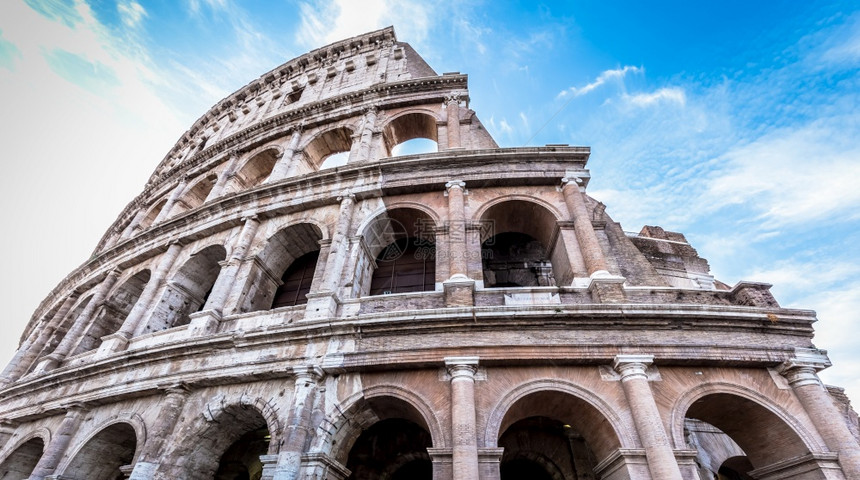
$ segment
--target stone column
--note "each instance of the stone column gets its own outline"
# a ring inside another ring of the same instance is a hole
[[[292,134],[289,143],[282,156],[275,165],[271,173],[264,183],[273,183],[295,175],[297,165],[293,160],[299,142],[301,138],[302,125],[293,128]]]
[[[130,237],[137,228],[146,215],[146,210],[140,209],[135,215],[131,221],[123,231],[120,236],[118,242]]]
[[[121,347],[112,350],[117,351],[123,349],[131,338],[136,334],[157,292],[161,287],[168,272],[172,266],[182,249],[182,245],[176,242],[170,244],[167,250],[160,259],[156,268],[152,273],[150,278],[137,301],[125,319],[120,329],[115,333],[125,341],[120,341]]]
[[[822,351],[797,352],[795,358],[784,363],[780,368],[780,372],[788,381],[792,389],[821,436],[829,450],[838,454],[838,459],[846,478],[860,479],[860,445],[847,427],[845,419],[834,404],[831,396],[816,374],[817,371],[830,366],[829,360]]]
[[[640,441],[644,447],[649,469],[654,479],[667,480],[681,480],[682,478],[674,453],[653,396],[646,373],[647,367],[653,363],[653,355],[616,355],[613,368],[621,375],[621,384],[628,402]]]
[[[478,362],[478,357],[446,357],[444,361],[451,379],[451,406],[453,470],[453,480],[474,480],[479,478],[479,469],[476,427],[476,416],[474,388]]]
[[[218,177],[215,184],[207,196],[204,202],[205,203],[220,196],[229,180],[235,174],[235,170],[239,160],[239,153],[236,151],[232,151],[227,165]]]
[[[593,228],[591,220],[585,203],[585,199],[578,184],[583,182],[580,178],[570,178],[564,177],[562,181],[562,192],[573,221],[576,236],[589,276],[609,276],[608,267],[604,255]]]
[[[340,280],[348,251],[348,235],[351,224],[355,201],[355,195],[347,193],[337,198],[340,203],[340,210],[329,250],[329,255],[324,274],[323,290],[326,291],[336,292],[339,286]]]
[[[466,218],[464,200],[465,181],[457,180],[446,182],[445,187],[448,200],[449,234],[449,261],[450,277],[468,277],[468,272],[466,232]]]
[[[187,183],[187,178],[183,177],[171,193],[166,203],[155,219],[151,224],[154,225],[166,219],[176,202],[184,191]]]
[[[244,224],[232,250],[230,258],[223,264],[215,283],[205,305],[203,310],[212,310],[221,314],[227,298],[234,285],[239,268],[245,257],[254,239],[260,224],[259,219],[255,216],[243,218]]]
[[[146,441],[130,476],[130,480],[149,480],[153,479],[163,454],[164,445],[174,430],[178,422],[189,392],[182,384],[166,388],[158,416],[148,433]]]
[[[39,356],[47,343],[79,297],[76,295],[70,295],[63,303],[51,319],[42,326],[37,326],[16,352],[12,359],[0,375],[0,385],[4,385],[12,382],[20,378],[25,373],[27,369]]]
[[[274,480],[292,480],[297,479],[301,465],[301,457],[304,452],[306,440],[312,428],[311,420],[318,384],[323,374],[321,367],[314,366],[297,366],[292,369],[296,376],[295,385],[290,412],[283,432],[284,437],[280,451],[278,465],[275,470]]]
[[[459,95],[454,94],[445,97],[445,103],[446,107],[448,148],[457,148],[461,147],[460,132],[459,109]]]
[[[375,128],[378,110],[376,106],[371,106],[366,109],[361,134],[360,132],[358,151],[358,160],[360,161],[369,159],[371,149],[373,133]]]
[[[87,304],[83,311],[74,322],[56,349],[41,362],[37,368],[38,371],[45,371],[53,369],[58,365],[71,353],[73,349],[81,339],[98,307],[102,305],[108,292],[113,286],[121,273],[121,269],[113,269],[108,273],[106,277],[96,288],[92,297]]]
[[[76,404],[69,407],[65,416],[55,435],[52,437],[51,442],[47,445],[28,480],[43,480],[46,476],[50,475],[54,472],[67,449],[70,443],[72,437],[76,432],[87,409],[82,405]]]

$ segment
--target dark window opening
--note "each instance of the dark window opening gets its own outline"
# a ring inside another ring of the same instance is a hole
[[[294,91],[291,93],[287,95],[288,104],[291,104],[296,102],[300,99],[304,90],[303,88]]]
[[[427,291],[435,290],[435,244],[426,240],[413,237],[399,239],[388,245],[376,258],[377,267],[371,280],[370,295]]]
[[[541,242],[527,234],[515,232],[508,232],[498,234],[485,241],[482,247],[482,255],[485,286],[495,288],[510,287],[555,286],[555,280],[552,270],[552,265]]]
[[[319,251],[314,251],[301,256],[293,262],[283,275],[281,279],[283,283],[277,290],[274,297],[272,308],[300,305],[307,303],[307,294],[310,290],[315,270],[319,255]]]

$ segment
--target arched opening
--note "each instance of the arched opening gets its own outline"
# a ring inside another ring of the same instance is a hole
[[[167,202],[167,198],[163,198],[155,203],[147,212],[143,219],[139,223],[136,230],[142,231],[146,230],[153,224],[160,213],[164,208]]]
[[[65,337],[69,330],[86,308],[92,298],[92,295],[89,296],[78,302],[63,319],[58,326],[52,333],[48,341],[42,351],[44,353],[39,355],[40,358],[45,354],[52,352],[58,347]],[[39,361],[38,356],[31,367],[37,365]]]
[[[482,256],[484,287],[518,287],[555,286],[560,280],[562,284],[571,276],[569,261],[562,242],[558,241],[559,233],[556,217],[547,209],[536,203],[519,200],[509,200],[492,206],[482,215]],[[563,278],[557,277],[560,272]]]
[[[233,405],[227,407],[217,415],[214,422],[208,424],[200,433],[185,439],[190,443],[183,448],[192,447],[177,465],[178,469],[174,478],[181,478],[189,480],[260,480],[263,467],[260,456],[270,454],[271,435],[266,420],[257,409],[247,405]]]
[[[307,302],[306,294],[311,290],[316,273],[320,250],[320,241],[323,237],[322,232],[317,226],[309,223],[301,223],[282,229],[270,238],[262,250],[256,257],[256,261],[243,289],[243,299],[239,308],[240,312],[256,311],[302,304]]]
[[[77,453],[65,469],[60,478],[68,478],[94,480],[114,480],[126,478],[120,467],[130,466],[133,462],[137,445],[137,437],[134,429],[129,423],[116,423],[103,429],[88,441]]]
[[[213,175],[209,175],[201,179],[192,185],[186,188],[184,193],[175,203],[169,215],[171,217],[198,207],[204,203],[215,184],[217,180],[217,176]]]
[[[405,155],[434,152],[438,151],[438,141],[436,120],[433,116],[423,113],[409,113],[396,118],[387,124],[383,132],[383,139],[388,156]]]
[[[500,426],[498,444],[504,451],[500,466],[502,480],[526,478],[558,480],[567,479],[577,480],[597,478],[594,469],[599,462],[620,448],[620,442],[610,423],[600,411],[585,400],[566,393],[555,391],[539,391],[525,396],[514,402],[504,416]]]
[[[118,288],[114,290],[95,315],[94,320],[77,346],[74,353],[83,353],[98,348],[102,341],[102,337],[114,333],[119,330],[131,310],[138,300],[150,278],[150,270],[144,269],[130,278]]]
[[[345,127],[341,127],[327,131],[319,135],[310,142],[304,149],[304,153],[307,158],[309,164],[314,166],[318,169],[329,168],[340,166],[345,164],[352,145],[352,131]]]
[[[427,213],[413,208],[394,208],[378,216],[366,228],[362,238],[367,248],[360,250],[360,257],[357,263],[355,285],[361,286],[360,295],[374,295],[435,290],[436,280],[435,223]]]
[[[809,453],[809,449],[793,428],[772,411],[755,401],[731,393],[713,393],[701,397],[690,406],[686,414],[687,437],[688,445],[699,450],[699,459],[706,459],[702,468],[707,468],[709,474],[732,480],[751,478],[746,474],[751,470],[766,467],[788,459],[799,458]],[[690,427],[690,419],[699,422],[697,427]]]
[[[421,414],[411,405],[401,399],[390,397],[375,397],[362,402],[355,417],[362,424],[353,425],[351,438],[344,439],[343,448],[350,448],[344,460],[335,448],[335,456],[340,461],[345,460],[346,466],[351,472],[350,480],[388,479],[395,480],[431,480],[433,473],[432,463],[427,449],[433,446],[432,436]]]
[[[153,332],[184,325],[190,323],[189,315],[198,311],[202,310],[220,271],[220,262],[226,259],[226,251],[222,245],[212,245],[193,254],[168,282],[160,300],[153,310],[151,317],[143,333]]]
[[[45,444],[41,438],[37,437],[29,440],[14,450],[0,465],[0,479],[7,480],[18,480],[28,478],[36,466],[44,450]]]
[[[252,188],[262,183],[268,178],[277,162],[280,157],[278,151],[274,149],[268,149],[255,155],[246,162],[234,175],[225,189],[225,193],[236,192]]]

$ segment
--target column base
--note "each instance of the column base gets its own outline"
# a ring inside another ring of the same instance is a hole
[[[341,302],[338,296],[333,292],[320,292],[318,293],[310,293],[306,295],[308,302],[305,311],[305,320],[312,320],[335,317]]]
[[[46,356],[41,358],[38,362],[32,373],[36,375],[48,372],[57,368],[61,363],[62,359],[52,354]]]
[[[349,477],[352,472],[325,453],[319,452],[312,452],[301,455],[301,466],[299,478],[320,479],[343,480]],[[279,480],[276,476],[276,480]]]
[[[275,455],[262,455],[259,457],[262,464],[263,464],[263,468],[260,480],[274,480],[276,472],[276,469],[278,462],[279,457],[276,453]]]
[[[222,319],[221,313],[215,310],[204,310],[190,315],[191,320],[188,329],[188,336],[191,337],[209,335],[217,332],[218,328]]]
[[[838,455],[834,453],[812,453],[779,462],[747,472],[753,478],[764,480],[841,480],[845,478],[837,459]]]
[[[590,292],[595,303],[622,303],[626,300],[623,285],[626,280],[624,277],[607,275],[597,275],[597,271],[590,279],[587,289]]]
[[[651,478],[651,475],[644,449],[618,449],[598,463],[594,468],[594,472],[598,478],[609,480],[614,480],[646,478]]]
[[[474,306],[474,301],[475,281],[463,275],[456,275],[442,283],[445,297],[445,307],[457,307]]]
[[[127,347],[131,339],[120,333],[113,333],[115,334],[108,335],[101,338],[102,342],[93,358],[102,358],[117,352],[124,351]]]

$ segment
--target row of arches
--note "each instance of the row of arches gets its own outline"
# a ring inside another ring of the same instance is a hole
[[[358,297],[438,290],[448,271],[447,255],[437,255],[437,232],[442,224],[433,211],[415,206],[394,206],[383,210],[358,226],[358,242],[350,247],[352,260],[343,276],[344,295]],[[125,334],[135,336],[187,325],[195,312],[213,308],[209,298],[229,254],[223,243],[200,246],[165,278],[153,280],[153,266],[130,272],[118,281],[92,316],[83,335],[68,355],[72,356],[99,348],[104,337],[117,332],[130,317],[142,317],[136,330]],[[554,286],[559,278],[564,282],[570,281],[571,262],[558,226],[559,217],[546,206],[521,198],[493,204],[482,211],[480,223],[489,227],[471,231],[474,252],[445,252],[481,258],[472,275],[483,281],[484,288]],[[320,290],[329,253],[322,245],[329,237],[327,226],[306,220],[282,228],[252,249],[237,274],[239,280],[232,288],[224,314],[263,311],[306,304],[308,293]],[[78,300],[52,335],[39,357],[49,354],[58,346],[76,320],[83,315],[93,297],[92,292]],[[146,289],[158,289],[154,295],[143,295]]]
[[[145,230],[157,222],[194,209],[215,198],[250,189],[265,183],[272,175],[279,160],[286,152],[282,146],[267,146],[252,152],[237,165],[226,165],[220,175],[228,177],[218,189],[219,175],[212,173],[201,175],[177,191],[175,201],[166,196],[151,204],[133,230],[137,231]],[[390,119],[381,127],[382,137],[380,157],[405,155],[434,152],[438,150],[437,113],[423,109],[399,114]],[[295,156],[284,160],[293,164],[292,175],[298,175],[341,166],[347,164],[358,134],[353,126],[339,126],[317,133],[306,142],[298,145]]]
[[[601,399],[560,382],[553,386],[539,382],[513,392],[487,415],[486,447],[502,447],[497,474],[499,479],[576,480],[603,478],[604,460],[622,451],[641,447],[618,415]],[[375,394],[369,391],[346,403],[323,422],[315,438],[303,449],[323,452],[350,471],[349,480],[446,478],[443,465],[433,461],[450,446],[437,414],[413,394],[400,394],[398,386]],[[820,449],[798,432],[783,410],[753,395],[710,389],[691,400],[683,418],[688,422],[693,421],[726,438],[721,441],[732,446],[732,450],[711,449],[703,453],[703,445],[676,438],[675,449],[696,449],[711,462],[687,473],[697,479],[749,479],[751,470],[802,457]],[[179,430],[165,451],[160,470],[188,480],[258,480],[263,476],[264,460],[278,457],[286,433],[278,420],[255,404],[235,403],[218,408],[211,419],[204,422],[201,417]],[[60,465],[61,478],[81,478],[107,480],[126,478],[139,458],[146,439],[142,422],[116,420],[98,428],[69,450],[68,460]],[[43,432],[24,437],[0,456],[0,479],[28,478],[50,441]],[[819,478],[816,472],[806,472],[790,478]],[[686,433],[684,421],[672,426]]]

